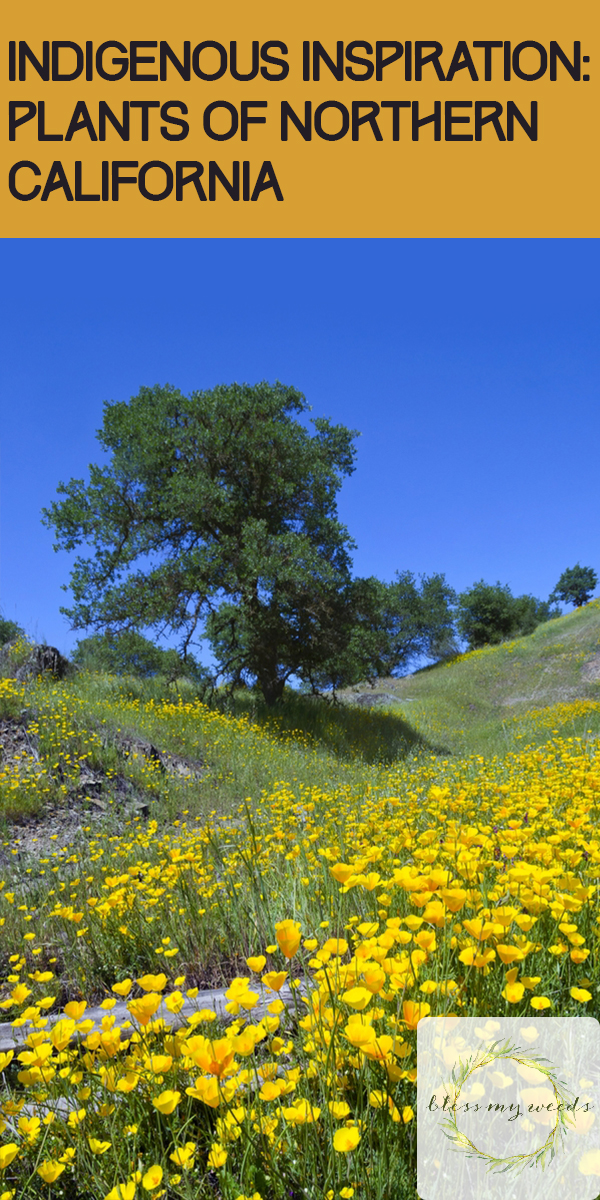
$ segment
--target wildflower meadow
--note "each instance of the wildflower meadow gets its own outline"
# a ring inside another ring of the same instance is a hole
[[[0,1200],[137,1200],[164,1197],[186,1200],[416,1200],[416,1028],[424,1015],[521,1016],[529,1020],[599,1013],[600,698],[566,699],[507,714],[496,750],[445,753],[442,719],[418,723],[408,739],[405,708],[394,714],[355,709],[291,705],[289,721],[260,712],[247,697],[227,707],[208,707],[190,691],[83,673],[64,683],[0,681],[3,719],[26,720],[30,745],[0,766],[0,802],[4,820],[0,870]],[[119,741],[132,731],[143,741],[199,764],[197,772],[170,775],[156,758]],[[43,831],[44,805],[70,806],[75,795],[82,815],[73,837]],[[102,815],[85,791],[93,771],[104,779]],[[492,666],[511,655],[500,646],[479,658]],[[474,654],[449,668],[456,673],[472,670]]]

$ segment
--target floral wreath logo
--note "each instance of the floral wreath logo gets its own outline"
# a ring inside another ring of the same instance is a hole
[[[482,1048],[463,1063],[461,1059],[451,1072],[451,1083],[446,1088],[448,1094],[454,1093],[444,1121],[440,1123],[445,1136],[453,1143],[455,1150],[465,1153],[466,1157],[479,1159],[486,1162],[488,1172],[503,1173],[513,1171],[518,1175],[527,1167],[540,1166],[543,1171],[547,1162],[554,1158],[557,1151],[563,1149],[567,1130],[566,1105],[573,1094],[557,1076],[550,1060],[524,1050],[507,1040],[502,1046],[498,1040],[486,1048]],[[552,1087],[557,1104],[556,1120],[543,1145],[530,1152],[499,1158],[479,1149],[465,1134],[458,1129],[456,1112],[461,1092],[467,1080],[475,1071],[501,1059],[511,1059],[519,1064],[533,1068],[545,1076]]]

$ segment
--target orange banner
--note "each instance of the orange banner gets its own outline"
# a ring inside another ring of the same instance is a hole
[[[108,2],[94,7],[67,0],[31,1],[6,13],[3,82],[5,119],[2,230],[7,237],[586,237],[598,236],[597,151],[598,89],[594,68],[599,20],[590,2],[574,7],[551,0],[509,0],[499,8],[472,2],[391,3],[328,5],[311,0],[292,9],[264,0],[251,5],[237,0],[211,5]]]

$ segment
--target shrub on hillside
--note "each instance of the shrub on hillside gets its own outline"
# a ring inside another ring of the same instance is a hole
[[[458,596],[457,625],[460,634],[467,641],[469,650],[488,645],[494,645],[510,638],[532,633],[539,624],[559,615],[559,610],[552,607],[550,602],[540,601],[531,595],[513,596],[509,586],[498,583],[492,585],[480,580]]]
[[[173,679],[183,676],[195,678],[202,670],[191,656],[184,661],[175,649],[163,649],[134,630],[116,634],[96,634],[79,640],[72,656],[74,663],[84,669],[102,671],[120,675],[126,674],[147,678],[159,675]]]
[[[0,646],[3,646],[14,641],[20,637],[24,637],[24,630],[19,626],[17,622],[1,617],[0,618]]]
[[[556,617],[560,616],[560,610],[550,601],[542,601],[528,594],[514,598],[514,611],[516,622],[516,635],[523,636],[532,633],[538,625]]]
[[[16,622],[0,616],[0,678],[14,678],[31,654],[33,644],[27,636],[23,628]]]

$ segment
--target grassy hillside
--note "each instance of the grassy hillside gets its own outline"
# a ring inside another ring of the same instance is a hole
[[[600,724],[593,714],[593,702],[600,700],[600,601],[594,601],[582,608],[540,626],[532,635],[469,653],[443,666],[431,667],[404,678],[379,680],[371,693],[392,697],[399,703],[387,706],[387,711],[397,712],[429,741],[442,743],[451,753],[501,753],[523,741],[545,740],[551,730],[575,735],[592,725],[592,731],[600,732]],[[364,684],[340,694],[347,703],[369,702],[369,689]]]
[[[290,697],[274,712],[243,692],[223,711],[202,705],[188,687],[81,673],[69,682],[0,680],[0,794],[4,823],[0,849],[0,1175],[5,1200],[89,1200],[307,1200],[415,1200],[416,1028],[426,1015],[519,1016],[530,1029],[547,1015],[599,1015],[600,741],[598,663],[600,604],[552,622],[525,639],[367,690],[387,696],[387,709]],[[215,1003],[193,1011],[199,988],[226,987],[228,1021]]]

